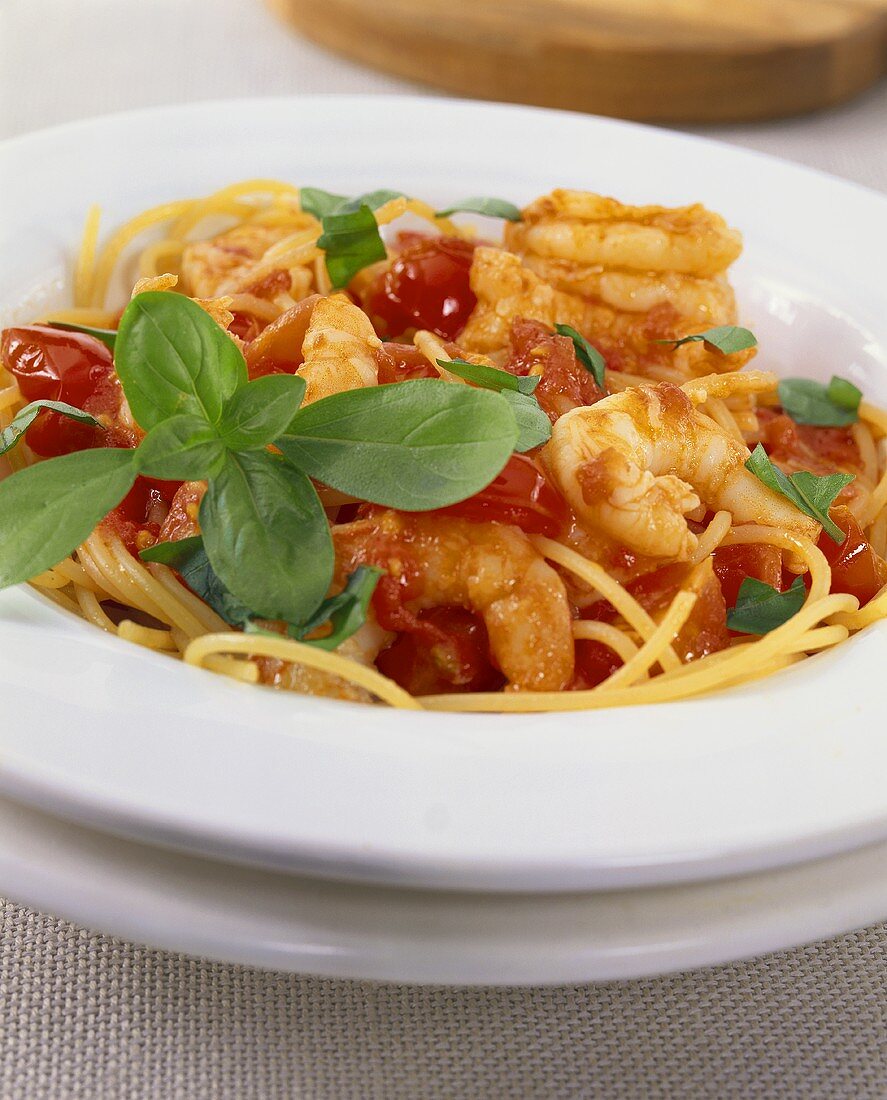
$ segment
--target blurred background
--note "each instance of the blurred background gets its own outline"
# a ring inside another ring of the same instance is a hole
[[[887,8],[882,0],[651,0],[427,0],[270,0],[159,0],[0,0],[0,138],[90,115],[133,108],[217,98],[308,93],[408,93],[435,89],[343,57],[343,52],[398,70],[422,74],[439,88],[585,107],[628,117],[651,117],[690,130],[786,157],[877,187],[887,178],[887,82],[875,77],[887,62]],[[799,102],[830,101],[868,85],[842,105],[781,119],[737,120],[734,116],[796,110]],[[296,32],[294,24],[338,50],[330,52]],[[699,123],[687,120],[714,116],[731,121]]]

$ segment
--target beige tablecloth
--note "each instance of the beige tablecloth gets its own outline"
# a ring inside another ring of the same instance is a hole
[[[476,990],[373,985],[267,973],[148,950],[98,935],[7,902],[3,907],[0,949],[0,1094],[3,1100],[276,1100],[280,1098],[545,1098],[797,1098],[801,1100],[858,1100],[887,1097],[887,925],[755,961],[659,979],[577,988]],[[351,66],[283,33],[255,0],[0,0],[0,137],[109,110],[216,97],[308,91],[376,93],[413,90],[401,82]],[[887,84],[852,105],[820,116],[757,127],[739,126],[706,131],[722,138],[794,159],[887,191]]]

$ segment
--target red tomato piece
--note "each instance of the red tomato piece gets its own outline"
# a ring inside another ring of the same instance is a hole
[[[176,481],[165,481],[139,476],[125,498],[105,518],[103,523],[117,534],[131,553],[135,554],[158,541],[161,530],[175,496],[183,483]]]
[[[533,394],[552,422],[575,407],[593,404],[605,396],[606,392],[598,386],[592,373],[577,360],[572,339],[555,334],[539,322],[518,318],[512,323],[511,338],[511,354],[504,368],[516,375],[525,376],[535,369],[535,373],[541,372],[541,380]]]
[[[364,307],[380,335],[396,337],[411,329],[427,329],[446,339],[453,339],[462,331],[476,303],[476,297],[470,287],[469,275],[475,243],[452,237],[429,237],[419,241],[404,250],[371,286],[364,299]]]
[[[550,484],[531,458],[522,454],[514,454],[497,477],[484,489],[466,500],[445,508],[436,510],[435,514],[456,516],[480,522],[493,521],[516,525],[526,532],[553,536],[571,524],[571,513],[567,504],[554,487]]]
[[[605,680],[623,664],[621,658],[612,650],[601,642],[586,640],[578,640],[575,645],[575,669],[574,678],[569,690],[583,690],[595,687]]]
[[[778,590],[782,590],[782,555],[779,547],[763,544],[751,544],[719,547],[713,553],[714,570],[720,584],[727,608],[735,607],[740,586],[745,579],[750,577],[768,584]]]
[[[422,378],[440,378],[439,374],[420,350],[412,344],[386,342],[374,352],[379,384],[387,384]]]
[[[887,564],[873,549],[866,539],[857,520],[846,506],[839,505],[830,510],[830,518],[846,533],[845,541],[839,546],[823,531],[817,544],[830,563],[832,574],[831,592],[848,593],[857,597],[862,605],[868,602],[887,582]]]
[[[418,626],[433,629],[401,634],[377,659],[376,664],[380,671],[394,680],[413,695],[496,690],[504,684],[504,678],[491,662],[486,628],[479,617],[459,607],[438,607],[420,613],[417,617]]]
[[[42,457],[50,457],[98,446],[135,446],[136,438],[130,429],[116,422],[121,402],[121,391],[114,369],[111,351],[101,342],[86,334],[37,325],[4,330],[0,342],[0,356],[5,367],[17,380],[23,396],[29,400],[59,400],[85,410],[109,426],[104,431],[79,423],[52,411],[42,411],[26,433],[26,441],[33,451]]]

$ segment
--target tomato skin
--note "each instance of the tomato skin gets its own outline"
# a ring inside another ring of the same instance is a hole
[[[462,331],[477,300],[470,286],[469,273],[476,244],[453,237],[429,237],[419,240],[405,249],[371,286],[364,299],[364,307],[381,335],[397,337],[412,328],[430,330],[445,339],[453,339]]]
[[[379,385],[388,384],[422,378],[440,378],[439,374],[423,353],[413,345],[391,342],[387,342],[375,351],[374,356],[377,367]]]
[[[839,505],[830,509],[830,516],[847,536],[842,544],[838,545],[823,531],[818,541],[818,546],[828,560],[832,570],[831,593],[848,593],[857,597],[863,606],[887,583],[887,564],[873,549],[866,539],[857,520],[846,506]]]
[[[534,392],[537,401],[552,423],[574,407],[591,405],[606,396],[606,391],[599,387],[593,375],[577,359],[572,339],[554,333],[537,321],[518,318],[512,322],[510,356],[504,368],[517,376],[527,376],[533,369],[537,374],[541,369],[541,379]]]
[[[486,628],[479,617],[460,607],[437,607],[420,613],[417,617],[418,631],[402,633],[376,660],[378,669],[414,695],[496,690],[503,685],[504,679],[491,662]]]
[[[552,536],[570,525],[572,516],[568,505],[554,487],[550,484],[531,458],[522,454],[513,454],[501,472],[487,487],[465,501],[437,510],[432,514],[456,516],[477,522],[494,521],[518,526],[526,532]]]
[[[731,609],[736,605],[739,589],[743,581],[749,577],[759,580],[778,590],[782,590],[782,555],[779,547],[763,544],[741,544],[732,546],[718,547],[713,554],[714,571],[720,583],[726,606]]]
[[[82,409],[111,425],[104,431],[72,420],[52,411],[42,411],[26,433],[26,441],[33,451],[42,457],[52,457],[98,446],[135,446],[135,438],[130,431],[113,423],[120,406],[121,392],[114,370],[112,353],[103,343],[86,334],[53,329],[47,326],[35,325],[4,330],[0,343],[0,356],[5,367],[16,379],[23,396],[29,400],[60,400]]]

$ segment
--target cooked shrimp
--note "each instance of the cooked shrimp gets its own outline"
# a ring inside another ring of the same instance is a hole
[[[507,347],[513,320],[520,318],[538,321],[552,328],[557,324],[568,324],[591,339],[625,371],[643,376],[683,378],[741,367],[751,353],[727,356],[710,351],[703,342],[694,342],[675,348],[660,342],[679,338],[706,327],[697,318],[681,317],[670,303],[662,302],[647,312],[621,311],[553,287],[522,263],[518,256],[496,248],[478,247],[475,251],[470,274],[470,283],[478,301],[459,339],[460,347],[485,354]]]
[[[523,211],[523,221],[506,226],[505,245],[514,251],[635,272],[673,272],[698,276],[710,276],[722,271],[737,258],[741,250],[741,236],[720,217],[699,204],[677,208],[654,206],[627,206],[613,199],[587,192],[560,189],[536,200]]]
[[[375,564],[403,582],[410,599],[407,607],[416,612],[435,606],[460,606],[481,616],[488,632],[492,657],[511,684],[525,690],[562,690],[572,677],[574,657],[570,610],[563,582],[518,529],[494,523],[475,523],[456,518],[386,511],[376,516],[333,528],[339,579],[360,564]]]
[[[578,408],[560,418],[542,455],[557,484],[581,521],[624,543],[630,550],[660,558],[688,561],[696,546],[696,539],[685,518],[703,503],[710,509],[731,511],[735,523],[763,523],[814,539],[820,527],[783,497],[764,486],[744,465],[750,451],[711,419],[698,412],[681,388],[667,382],[616,393],[589,408]]]
[[[305,404],[333,394],[377,384],[377,366],[373,352],[382,345],[367,316],[343,294],[336,294],[330,297],[319,299],[314,307],[302,347],[304,362],[296,373],[306,381]]]
[[[239,287],[238,279],[249,272],[261,259],[270,247],[292,233],[292,226],[273,226],[245,224],[236,227],[209,240],[190,242],[184,248],[181,263],[181,272],[187,290],[194,296],[205,298],[213,297]]]

